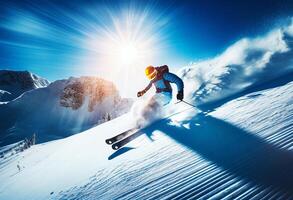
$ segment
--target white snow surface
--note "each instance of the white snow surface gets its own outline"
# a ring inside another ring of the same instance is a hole
[[[159,122],[152,124],[147,132],[152,134],[153,141],[143,135],[129,143],[126,147],[115,153],[104,141],[108,138],[132,127],[133,117],[130,113],[76,135],[67,138],[33,146],[21,153],[12,156],[6,155],[0,159],[0,199],[6,200],[23,199],[37,200],[46,199],[192,199],[232,199],[272,197],[283,199],[293,198],[292,193],[282,184],[283,180],[279,183],[276,177],[287,178],[292,190],[292,156],[293,140],[292,136],[293,124],[293,81],[285,85],[249,94],[236,99],[225,104],[208,114],[200,111],[184,104],[176,104],[175,115]]]

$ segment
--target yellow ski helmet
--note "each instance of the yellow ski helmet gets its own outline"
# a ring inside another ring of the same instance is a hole
[[[148,79],[152,80],[155,79],[156,75],[157,75],[157,71],[156,68],[150,65],[151,66],[146,67],[145,72],[145,73],[148,78]]]

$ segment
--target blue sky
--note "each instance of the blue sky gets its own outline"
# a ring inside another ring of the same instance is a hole
[[[167,1],[111,1],[107,0],[99,1],[52,1],[23,0],[19,1],[0,2],[0,69],[28,70],[40,75],[52,81],[57,79],[66,78],[70,76],[95,75],[113,79],[123,76],[122,72],[129,74],[135,74],[149,64],[158,65],[167,64],[173,68],[178,68],[186,65],[192,61],[212,57],[220,53],[236,41],[244,37],[252,37],[263,34],[293,15],[293,1],[278,0],[240,1],[193,0],[177,1],[173,0]]]

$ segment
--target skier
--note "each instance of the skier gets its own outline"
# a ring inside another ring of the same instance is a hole
[[[157,67],[149,66],[145,69],[145,73],[148,78],[150,82],[147,87],[143,90],[138,92],[136,96],[141,97],[154,85],[156,89],[156,94],[149,100],[147,104],[143,109],[140,116],[137,119],[137,123],[135,127],[106,140],[106,144],[111,144],[113,149],[116,150],[120,148],[126,144],[142,134],[139,130],[145,126],[145,121],[149,122],[155,119],[160,119],[160,114],[164,111],[160,109],[171,101],[172,97],[172,88],[170,83],[175,83],[177,86],[177,99],[182,101],[184,97],[183,91],[184,87],[183,81],[176,75],[172,73],[170,73],[167,65]]]
[[[177,99],[181,101],[183,100],[184,96],[183,90],[184,88],[183,80],[176,75],[172,73],[170,73],[167,65],[163,65],[163,66],[156,67],[150,66],[146,67],[145,72],[146,75],[150,82],[147,87],[143,90],[137,93],[137,97],[141,97],[143,95],[154,85],[156,89],[156,95],[154,95],[152,99],[163,106],[168,104],[171,101],[172,97],[172,88],[170,83],[175,83],[177,86]]]

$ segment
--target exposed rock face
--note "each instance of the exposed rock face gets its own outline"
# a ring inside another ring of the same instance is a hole
[[[12,100],[16,98],[25,92],[34,89],[48,86],[49,82],[49,81],[27,71],[16,71],[4,70],[0,70],[0,90],[3,92],[0,92],[0,101],[8,101]]]
[[[114,84],[110,82],[100,78],[92,77],[82,77],[75,80],[67,85],[64,89],[61,95],[60,100],[60,105],[65,107],[69,107],[75,110],[80,108],[84,103],[87,96],[89,101],[88,106],[88,111],[91,112],[93,111],[95,106],[103,102],[106,98],[111,97],[114,104],[121,100],[118,92]]]
[[[92,127],[113,119],[129,111],[133,102],[132,99],[125,98],[121,98],[114,84],[108,81],[95,77],[86,77],[74,78],[72,77],[68,79],[54,81],[46,87],[35,89],[25,93],[15,100],[0,104],[0,147],[9,144],[20,141],[27,137],[31,137],[32,133],[37,133],[38,137],[38,143],[64,138],[88,129]]]
[[[69,85],[65,87],[62,94],[60,98],[60,105],[66,107],[70,107],[75,110],[79,108],[83,104],[84,98],[84,90],[81,83],[80,82],[76,82],[76,83],[69,84]]]

